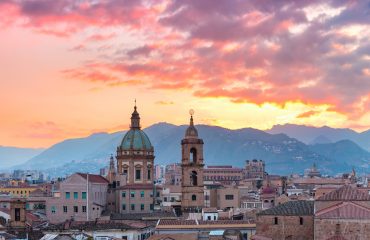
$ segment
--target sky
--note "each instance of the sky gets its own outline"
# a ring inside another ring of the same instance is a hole
[[[135,98],[144,128],[160,121],[186,125],[189,120],[189,109],[195,109],[194,119],[197,124],[209,124],[234,129],[246,127],[269,129],[274,125],[287,123],[346,128],[362,131],[370,129],[370,15],[370,1],[306,0],[297,1],[255,0],[193,0],[177,1],[161,0],[151,1],[129,0],[61,0],[57,1],[41,0],[0,0],[0,145],[24,147],[47,147],[67,138],[83,137],[96,132],[112,132],[127,129]]]

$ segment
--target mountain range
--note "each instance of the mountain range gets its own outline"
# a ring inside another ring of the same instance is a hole
[[[16,147],[0,146],[0,164],[1,162],[0,168],[2,169],[10,167],[14,165],[23,163],[33,157],[36,156],[45,150],[46,149],[40,148],[36,149],[30,148],[20,148]]]
[[[367,145],[364,140],[368,132],[358,133],[348,129],[315,128],[296,125],[280,125],[266,131],[248,128],[233,130],[220,127],[204,125],[196,125],[199,135],[204,141],[204,156],[206,165],[231,165],[243,167],[246,159],[262,159],[266,161],[266,170],[271,173],[280,174],[301,173],[315,163],[323,173],[332,174],[347,172],[354,166],[360,172],[367,172],[370,159],[370,153],[364,149]],[[99,169],[108,165],[110,155],[115,153],[116,148],[124,136],[125,131],[113,133],[96,133],[84,138],[68,139],[54,145],[23,163],[12,167],[12,169],[38,169],[43,170],[54,176],[61,176],[76,172],[98,172]],[[181,147],[180,142],[184,135],[187,125],[178,126],[166,123],[158,123],[144,129],[154,147],[156,156],[155,160],[156,164],[165,164],[181,161]],[[352,139],[342,137],[352,136]]]

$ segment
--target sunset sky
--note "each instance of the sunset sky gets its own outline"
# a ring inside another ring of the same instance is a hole
[[[228,0],[156,1],[82,0],[41,0],[33,1],[11,0],[0,0],[0,145],[24,147],[47,147],[66,138],[83,137],[95,132],[111,132],[127,129],[135,98],[142,118],[143,128],[158,122],[188,124],[189,109],[194,108],[196,124],[210,124],[234,129],[245,127],[267,129],[276,124],[294,123],[318,126],[347,127],[360,131],[370,129],[370,1],[324,1]]]

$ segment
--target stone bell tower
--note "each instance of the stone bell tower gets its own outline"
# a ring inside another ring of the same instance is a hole
[[[201,211],[204,204],[204,195],[203,172],[203,166],[204,168],[203,159],[203,139],[198,138],[198,134],[197,130],[194,125],[193,118],[194,111],[190,110],[191,117],[190,120],[190,125],[187,129],[185,134],[185,138],[181,140],[182,150],[182,160],[181,164],[182,168],[182,199],[181,204],[182,210],[186,212],[190,212]]]

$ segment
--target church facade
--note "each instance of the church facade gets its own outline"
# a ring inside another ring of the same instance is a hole
[[[140,116],[135,105],[131,118],[130,130],[126,133],[117,149],[116,155],[117,163],[115,168],[113,158],[111,158],[110,169],[108,174],[108,178],[110,181],[110,186],[108,208],[112,211],[120,213],[148,213],[154,210],[155,199],[160,196],[160,192],[156,190],[153,180],[154,180],[154,149],[148,137],[142,129],[141,131],[140,120]]]

